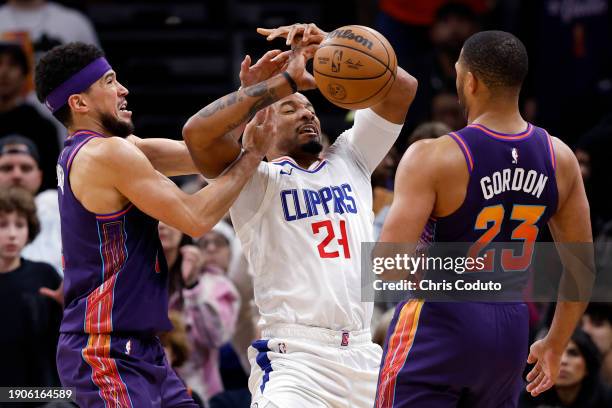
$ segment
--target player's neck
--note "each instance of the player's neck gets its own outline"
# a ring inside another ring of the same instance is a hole
[[[511,134],[523,132],[527,127],[527,123],[520,114],[517,104],[499,102],[501,103],[489,103],[480,107],[476,107],[470,110],[468,117],[468,124],[480,124],[495,131]]]
[[[282,157],[289,157],[298,164],[301,168],[307,169],[314,163],[320,160],[320,157],[317,155],[291,155],[287,153],[285,154],[279,152],[268,153],[267,158],[270,160],[275,160]]]
[[[9,259],[1,257],[0,258],[0,273],[5,273],[10,272],[16,269],[21,265],[21,260],[19,255],[15,258]]]
[[[68,134],[71,135],[80,130],[87,130],[102,134],[102,135],[106,135],[113,136],[108,134],[108,132],[100,123],[95,120],[88,117],[85,117],[78,120],[73,120],[72,124],[68,128]]]
[[[555,389],[559,398],[559,399],[564,406],[571,406],[576,400],[582,385],[580,382],[574,385],[566,387],[556,387]]]

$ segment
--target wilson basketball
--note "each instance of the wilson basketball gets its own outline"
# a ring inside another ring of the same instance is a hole
[[[328,100],[338,106],[348,109],[361,109],[369,107],[381,101],[389,91],[395,79],[397,67],[397,61],[395,53],[389,42],[378,32],[368,27],[356,25],[349,25],[337,29],[329,33],[316,52],[313,63],[314,76],[318,89]]]

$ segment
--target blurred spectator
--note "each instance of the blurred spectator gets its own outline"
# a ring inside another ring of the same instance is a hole
[[[453,132],[461,129],[467,125],[465,113],[459,103],[458,96],[454,90],[451,92],[447,91],[443,91],[437,94],[433,98],[431,108],[431,121],[440,122],[449,127]]]
[[[380,13],[377,19],[377,29],[391,42],[398,56],[399,65],[410,70],[410,64],[419,59],[428,52],[428,35],[429,28],[434,22],[437,11],[450,1],[446,0],[379,0]],[[463,1],[456,1],[452,3],[461,3],[466,5],[476,12],[482,13],[488,10],[487,0],[465,0]]]
[[[451,132],[451,128],[447,125],[445,123],[432,121],[434,122],[427,122],[423,123],[416,128],[409,137],[408,142],[408,147],[412,144],[417,141],[425,139],[434,139],[441,136],[445,135]]]
[[[240,298],[238,292],[230,279],[226,276],[231,257],[231,244],[234,239],[233,228],[224,222],[220,222],[209,232],[200,238],[197,243],[201,251],[203,269],[193,269],[192,277],[185,279],[186,283],[191,280],[195,283],[192,288],[183,290],[184,303],[183,307],[194,352],[192,357],[179,372],[186,381],[186,383],[207,400],[224,390],[220,372],[219,349],[233,337],[240,306]]]
[[[95,45],[99,47],[99,41],[92,25],[88,18],[79,12],[57,3],[44,0],[8,0],[6,4],[0,7],[0,33],[25,31],[29,33],[36,55],[36,61],[43,54],[55,46],[77,41]]]
[[[588,305],[582,320],[582,329],[589,334],[602,356],[601,377],[603,382],[612,385],[612,303],[601,303],[593,302]]]
[[[609,155],[612,150],[612,114],[609,113],[594,127],[586,132],[579,140],[576,145],[576,155],[580,162],[591,211],[591,217],[595,236],[603,228],[604,224],[612,220],[612,195],[608,194],[609,186],[609,175],[612,174],[612,163],[609,159]]]
[[[376,240],[379,237],[382,227],[390,206],[393,200],[393,189],[395,173],[399,160],[399,156],[395,147],[392,147],[385,157],[372,173],[371,180],[373,192],[373,206],[372,210],[374,214],[374,236]]]
[[[38,232],[39,227],[32,196],[26,190],[15,188],[0,188],[0,311],[0,325],[4,328],[0,341],[0,385],[5,386],[59,386],[55,357],[62,311],[60,305],[50,298],[41,294],[39,290],[43,287],[54,289],[60,285],[61,279],[51,266],[45,263],[34,262],[21,258],[21,251],[27,242],[31,242]]]
[[[543,0],[543,1],[523,1],[523,27],[527,28],[523,36],[529,51],[530,71],[525,92],[535,97],[536,107],[536,122],[554,135],[571,144],[587,129],[595,125],[604,113],[609,110],[612,93],[612,57],[609,2],[605,0],[583,0],[579,1]]]
[[[27,59],[20,45],[16,43],[6,42],[0,42],[0,137],[12,135],[22,136],[31,140],[37,147],[39,151],[44,151],[45,155],[40,158],[40,167],[43,172],[42,189],[56,188],[56,183],[55,170],[60,148],[55,126],[51,121],[44,117],[32,106],[24,102],[22,91],[28,71]]]
[[[412,105],[404,127],[406,132],[410,132],[420,123],[432,117],[432,102],[437,94],[441,95],[435,106],[438,116],[435,120],[444,120],[454,131],[459,123],[464,124],[465,120],[456,98],[450,99],[449,90],[454,90],[456,79],[455,64],[459,56],[463,44],[468,37],[479,30],[480,24],[477,16],[471,7],[465,4],[454,2],[443,4],[435,13],[435,17],[429,30],[429,41],[423,39],[423,44],[427,44],[427,50],[422,56],[403,63],[401,58],[398,54],[399,63],[419,80],[419,89]],[[395,48],[401,41],[410,43],[410,37],[389,39]]]
[[[233,229],[223,222],[216,225],[213,230],[198,240],[198,246],[184,245],[185,241],[181,232],[160,222],[159,228],[160,238],[168,263],[170,278],[170,308],[180,312],[186,326],[190,347],[193,351],[189,359],[177,371],[189,386],[206,401],[223,390],[223,386],[219,369],[219,348],[233,337],[240,303],[240,297],[232,282],[225,276],[231,257],[230,245],[233,239]]]
[[[28,139],[17,136],[8,136],[0,139],[0,187],[21,187],[33,194],[39,193],[35,198],[36,210],[40,225],[40,234],[29,244],[24,248],[23,255],[27,259],[46,262],[54,266],[57,272],[62,276],[61,237],[61,226],[57,192],[56,188],[38,193],[44,176],[39,168],[40,158],[39,152],[35,145]]]
[[[176,311],[169,311],[169,318],[172,324],[173,328],[170,332],[164,332],[159,334],[159,338],[165,352],[167,360],[175,371],[185,363],[189,358],[192,351],[190,348],[185,325],[180,313]],[[201,407],[205,407],[205,406],[200,396],[188,387],[187,388],[189,393],[197,404]]]
[[[181,248],[192,243],[191,238],[181,232],[181,231],[162,222],[159,222],[158,229],[160,239],[168,267],[169,275],[169,291],[171,295],[175,293],[182,294],[181,290],[185,287],[182,274],[183,258]]]
[[[612,393],[599,381],[600,356],[596,346],[588,335],[578,328],[572,336],[571,340],[564,352],[561,360],[560,373],[554,387],[536,397],[531,397],[528,393],[523,394],[519,407],[524,408],[602,408],[612,406]]]

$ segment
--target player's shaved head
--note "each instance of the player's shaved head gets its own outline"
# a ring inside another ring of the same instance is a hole
[[[93,45],[76,42],[55,47],[44,55],[36,66],[35,79],[37,97],[43,104],[51,92],[93,61],[105,55],[100,49]],[[54,112],[54,116],[65,125],[69,125],[71,116],[69,107],[66,105]]]
[[[467,70],[470,71],[490,89],[503,88],[520,88],[527,74],[528,68],[528,56],[524,45],[518,38],[511,34],[503,31],[481,31],[468,38],[464,44],[459,62],[464,64]]]

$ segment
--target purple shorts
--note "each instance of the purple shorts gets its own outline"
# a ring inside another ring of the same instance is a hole
[[[377,392],[375,408],[403,408],[407,407],[434,408],[468,407],[473,408],[507,408],[516,407],[524,384],[522,374],[525,367],[528,350],[528,306],[519,303],[511,304],[425,302],[416,300],[399,303],[390,326],[383,354]]]
[[[116,408],[139,407],[198,407],[188,393],[185,386],[167,362],[164,351],[157,337],[126,337],[113,334],[98,334],[62,333],[59,338],[57,354],[57,365],[62,385],[76,388],[76,401],[80,407],[112,407]]]

